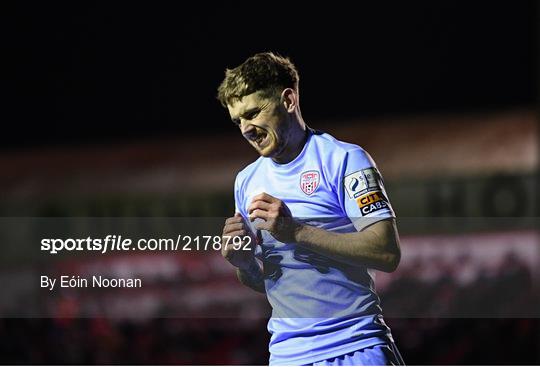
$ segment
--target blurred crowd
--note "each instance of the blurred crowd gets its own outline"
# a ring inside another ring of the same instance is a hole
[[[388,286],[381,293],[383,307],[388,317],[446,317],[459,318],[518,317],[540,317],[540,297],[529,267],[516,253],[508,252],[497,267],[489,267],[481,264],[466,254],[461,255],[456,261],[447,261],[443,258],[418,259],[401,265],[399,271]]]
[[[380,292],[386,318],[407,364],[533,364],[540,362],[540,357],[537,346],[540,341],[540,318],[533,317],[540,308],[538,293],[529,269],[514,253],[508,253],[498,269],[485,269],[475,265],[471,258],[462,255],[458,262],[450,263],[435,259],[419,260],[404,264],[391,283]],[[22,364],[153,364],[240,365],[247,364],[264,365],[268,362],[266,319],[256,316],[239,318],[146,318],[134,319],[96,318],[36,318],[0,319],[0,351],[3,363]],[[261,306],[255,301],[253,307]]]
[[[442,259],[417,260],[402,267],[397,278],[381,294],[382,303],[388,323],[407,363],[412,364],[453,365],[469,364],[506,365],[540,364],[540,293],[529,268],[515,253],[509,252],[496,269],[482,266],[466,255],[461,256],[458,262],[446,262]]]
[[[130,364],[210,365],[267,364],[267,333],[265,329],[265,320],[252,320],[249,328],[241,327],[242,320],[216,318],[208,319],[151,319],[143,321],[116,321],[104,318],[40,319],[0,319],[0,332],[1,337],[0,350],[3,364]]]
[[[266,329],[266,319],[252,320],[250,328],[238,327],[243,321],[236,319],[154,319],[143,322],[115,322],[110,319],[1,319],[0,326],[2,341],[0,348],[3,364],[105,364],[230,365],[268,365],[267,346],[269,339]],[[392,327],[393,333],[406,363],[413,365],[478,364],[539,364],[538,342],[540,337],[540,319],[503,319],[401,318],[386,320]]]

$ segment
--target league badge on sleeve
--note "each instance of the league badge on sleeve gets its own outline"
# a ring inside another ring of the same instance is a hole
[[[367,191],[368,185],[367,181],[362,171],[358,171],[347,175],[344,179],[344,185],[350,199],[355,199],[363,193]]]
[[[376,169],[372,167],[358,171],[354,172],[344,177],[344,185],[347,193],[350,199],[356,199],[361,195],[369,191],[373,191],[380,190],[381,186],[379,183],[379,175]]]
[[[303,192],[307,195],[311,195],[315,192],[319,185],[320,181],[320,174],[317,170],[307,171],[302,173],[300,181],[300,187]]]
[[[367,181],[368,187],[370,190],[373,189],[378,189],[380,188],[379,183],[379,175],[375,168],[369,168],[362,170],[362,171]]]

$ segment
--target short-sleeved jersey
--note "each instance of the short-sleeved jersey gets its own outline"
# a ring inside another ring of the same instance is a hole
[[[270,364],[300,365],[334,357],[367,347],[392,341],[390,331],[383,321],[378,297],[375,292],[372,272],[365,267],[351,265],[336,261],[306,249],[296,244],[279,242],[266,231],[260,231],[263,242],[256,252],[256,256],[262,261],[267,298],[272,307],[272,316],[267,324],[270,334]],[[356,145],[339,141],[328,134],[310,130],[302,151],[294,160],[286,164],[279,164],[268,158],[261,157],[240,172],[235,180],[235,198],[236,210],[248,219],[247,209],[255,195],[265,192],[283,201],[289,208],[294,218],[306,224],[341,233],[360,231],[378,221],[394,217],[379,171],[368,153]]]

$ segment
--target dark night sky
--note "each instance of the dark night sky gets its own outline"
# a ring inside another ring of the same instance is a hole
[[[225,112],[214,97],[225,67],[234,67],[254,52],[272,50],[291,57],[300,69],[302,109],[306,121],[339,120],[370,116],[495,109],[533,104],[536,97],[536,10],[533,1],[490,2],[486,1],[389,1],[382,4],[363,3],[354,7],[322,6],[296,7],[286,2],[269,3],[265,9],[251,5],[240,10],[204,2],[197,5],[115,4],[76,6],[23,3],[2,11],[4,74],[4,126],[10,133],[2,135],[2,149],[20,149],[28,146],[89,143],[189,134],[221,133],[232,129]]]

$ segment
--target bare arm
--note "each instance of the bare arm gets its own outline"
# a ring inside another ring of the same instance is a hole
[[[303,225],[298,226],[294,236],[295,242],[303,247],[341,262],[347,263],[353,265],[360,265],[386,272],[393,272],[397,267],[399,263],[401,254],[400,255],[399,241],[394,218],[386,220],[382,220],[359,232],[347,233],[335,233],[311,226]]]
[[[347,233],[336,233],[324,230],[319,228],[298,223],[292,218],[289,210],[282,201],[267,194],[263,193],[254,198],[249,210],[251,220],[262,218],[265,222],[258,225],[259,229],[268,230],[277,239],[283,242],[296,243],[301,246],[336,260],[350,264],[363,266],[387,272],[393,272],[399,263],[400,257],[399,239],[394,219],[382,220],[359,232]]]

